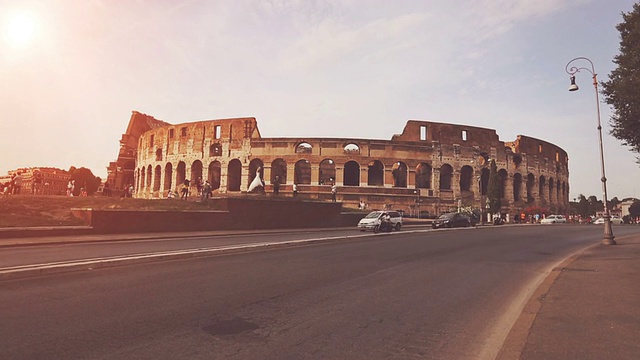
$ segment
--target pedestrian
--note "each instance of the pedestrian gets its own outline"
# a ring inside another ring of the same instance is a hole
[[[18,172],[15,176],[13,180],[13,193],[16,194],[20,194],[22,183],[22,177],[20,172]]]
[[[335,202],[336,202],[337,189],[337,185],[334,183],[332,186],[331,191],[332,197],[332,201]]]
[[[293,196],[294,198],[298,196],[298,191],[297,184],[294,183],[293,186],[292,191],[293,189]]]
[[[207,199],[211,196],[211,186],[208,180],[206,180],[202,188],[201,201],[205,201]]]
[[[274,180],[273,187],[273,192],[276,197],[279,193],[280,183],[280,179],[278,175],[276,175]]]
[[[202,196],[203,187],[204,187],[203,179],[200,177],[199,177],[196,183],[197,193],[198,196]]]
[[[187,200],[189,191],[190,180],[186,179],[185,179],[182,186],[181,193],[181,199]]]
[[[68,197],[72,197],[74,196],[73,194],[75,187],[75,180],[71,180],[68,182],[67,189],[67,195]]]

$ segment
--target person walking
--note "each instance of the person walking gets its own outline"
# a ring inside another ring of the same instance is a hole
[[[275,196],[279,195],[280,181],[279,175],[278,177],[277,174],[274,180],[273,187],[273,193]]]
[[[189,179],[185,179],[182,186],[181,193],[181,199],[186,200],[187,200],[189,191],[190,180]]]
[[[68,182],[67,189],[67,196],[69,197],[73,197],[73,193],[75,188],[75,180],[71,180]]]
[[[337,189],[337,185],[334,183],[331,188],[332,200],[334,202],[336,202]]]
[[[211,193],[211,186],[208,180],[206,180],[202,188],[201,201],[204,201],[210,197]]]
[[[15,176],[13,180],[13,193],[16,194],[20,194],[22,183],[22,177],[20,172],[18,172]]]
[[[292,188],[293,192],[293,196],[294,198],[298,196],[298,193],[297,184],[294,183]]]

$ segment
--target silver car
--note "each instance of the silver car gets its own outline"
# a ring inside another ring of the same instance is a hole
[[[541,220],[541,224],[549,224],[562,223],[566,223],[567,221],[564,215],[550,215],[543,219]]]

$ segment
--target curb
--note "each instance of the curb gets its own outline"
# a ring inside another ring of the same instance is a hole
[[[527,342],[529,332],[541,308],[546,296],[562,271],[581,256],[584,252],[594,247],[599,246],[599,244],[591,245],[578,251],[553,268],[550,272],[538,286],[524,306],[508,334],[508,335],[494,360],[516,360],[520,358]]]

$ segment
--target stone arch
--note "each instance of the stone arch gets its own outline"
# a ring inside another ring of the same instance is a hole
[[[344,164],[344,180],[343,184],[346,186],[359,186],[360,174],[360,165],[355,161],[351,160]]]
[[[453,169],[451,165],[447,164],[443,164],[440,169],[440,190],[451,190],[452,188],[452,181]]]
[[[172,182],[173,170],[172,163],[168,162],[165,166],[164,183],[164,190],[171,190],[172,188]]]
[[[533,203],[535,199],[533,195],[533,191],[535,184],[535,176],[531,173],[530,172],[527,176],[526,188],[527,202],[528,203]]]
[[[271,176],[270,180],[271,184],[274,184],[277,176],[280,184],[286,184],[287,180],[287,165],[285,160],[281,158],[276,158],[278,159],[273,160],[271,164]]]
[[[487,195],[488,191],[488,186],[490,175],[490,169],[486,168],[482,168],[481,171],[481,177],[480,181],[481,185],[480,192],[481,190],[481,195]]]
[[[514,201],[521,201],[521,197],[522,175],[519,173],[515,173],[513,179],[513,193]]]
[[[203,165],[201,161],[200,160],[196,160],[192,163],[191,168],[191,180],[193,184],[194,185],[198,183],[198,180],[202,179],[203,175]]]
[[[298,144],[297,144],[295,148],[295,152],[301,154],[311,154],[313,149],[312,145],[307,142],[302,142]]]
[[[186,178],[186,166],[185,162],[181,161],[180,161],[177,166],[176,171],[176,185],[178,186],[183,184]]]
[[[153,191],[160,191],[161,181],[162,171],[162,167],[159,165],[158,164],[155,168],[154,173],[154,180]]]
[[[302,159],[295,163],[294,168],[294,184],[311,184],[311,166],[308,160]]]
[[[336,172],[335,167],[335,162],[331,159],[325,159],[320,162],[319,167],[319,177],[318,181],[320,185],[331,184],[335,181]]]
[[[473,169],[470,165],[466,165],[461,168],[460,173],[460,190],[463,191],[471,191],[472,182],[473,178]]]
[[[208,169],[208,179],[211,185],[212,190],[215,190],[220,188],[221,182],[221,163],[218,161],[213,161],[209,164]]]
[[[227,180],[227,191],[240,191],[241,183],[241,179],[242,165],[239,159],[233,159],[228,163]]]
[[[264,180],[264,165],[262,160],[260,159],[252,159],[249,164],[248,183],[246,184],[251,184],[257,175],[259,176],[261,180]]]
[[[551,176],[549,179],[549,185],[548,183],[549,191],[549,201],[552,202],[553,202],[553,192],[555,185],[554,180]]]
[[[155,153],[155,160],[158,161],[162,161],[163,157],[163,153],[162,148],[158,148]]]
[[[139,188],[140,190],[144,190],[146,185],[146,168],[144,167],[143,166],[140,170],[140,184]]]
[[[141,173],[140,169],[136,169],[135,172],[134,179],[135,177],[135,185],[136,191],[139,191],[141,188]]]
[[[539,178],[539,196],[540,200],[545,200],[544,193],[544,192],[546,185],[546,181],[544,176],[542,174]]]
[[[368,179],[367,186],[384,186],[384,166],[382,162],[378,160],[372,160],[368,165],[368,169],[367,171],[368,175]]]
[[[498,172],[499,193],[499,199],[504,199],[505,197],[506,191],[506,187],[508,176],[508,172],[504,169],[500,169]]]
[[[151,165],[148,165],[147,170],[147,174],[146,185],[145,185],[147,190],[150,190],[152,185],[152,173],[153,169]]]
[[[356,155],[360,154],[360,146],[355,143],[346,143],[343,149],[345,154],[352,155]]]
[[[392,174],[394,181],[393,187],[400,187],[407,188],[407,177],[408,169],[405,163],[401,161],[394,162],[392,169]]]
[[[416,188],[421,188],[430,189],[431,187],[432,168],[429,164],[425,163],[419,163],[416,168],[416,177],[415,181],[416,185]]]

